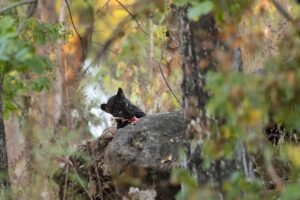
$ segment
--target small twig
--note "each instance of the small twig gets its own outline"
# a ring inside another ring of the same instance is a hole
[[[160,72],[168,88],[172,94],[175,98],[179,105],[182,107],[182,104],[177,97],[173,91],[168,83],[168,81],[167,81],[165,76],[162,70],[161,66],[161,62],[163,58],[163,46],[161,49],[161,55],[160,60],[158,64],[158,66],[160,70]]]
[[[90,40],[92,41],[88,41],[90,42],[98,45],[104,47],[104,45],[98,42],[94,41]],[[119,53],[109,48],[107,48],[107,50],[115,54],[116,55],[120,54]]]
[[[54,141],[57,145],[66,158],[66,164],[72,167],[75,173],[77,180],[78,178],[79,183],[81,183],[81,180],[76,168],[75,167],[72,162],[69,158],[69,155],[65,152],[63,148],[56,137],[53,133],[54,132],[50,131],[50,134],[54,140]],[[82,188],[87,194],[90,200],[93,200],[92,196],[90,194],[85,187],[81,184],[80,185]],[[44,116],[41,109],[38,110],[42,113],[43,118]]]
[[[101,8],[97,9],[96,13],[101,13],[103,9],[107,6],[110,1],[111,0],[107,0],[106,2]]]
[[[35,0],[33,3],[33,5],[31,5],[29,10],[28,11],[28,15],[27,13],[26,19],[28,19],[33,16],[34,12],[37,7],[38,3],[38,0]]]
[[[67,163],[66,170],[65,179],[63,191],[63,200],[67,199],[66,198],[67,186],[68,180],[69,166]]]
[[[36,2],[36,0],[26,0],[28,1],[23,1],[12,4],[7,7],[3,8],[0,10],[0,14],[4,13],[5,12],[14,8],[28,4],[31,4]]]
[[[76,33],[80,40],[82,51],[83,60],[84,60],[86,55],[85,54],[83,43],[83,40],[76,27],[74,23],[70,7],[67,0],[65,0],[65,2],[67,6],[71,22],[74,29]]]
[[[63,148],[59,142],[57,137],[56,137],[52,131],[49,131],[50,135],[53,139],[55,143],[56,143],[58,147],[64,155],[66,159],[65,160],[65,164],[66,162],[67,166],[72,167],[72,168],[75,173],[77,179],[80,184],[80,185],[85,192],[88,196],[90,200],[94,200],[93,199],[91,195],[87,189],[81,184],[82,181],[76,168],[72,162],[69,158],[69,155],[67,153]],[[41,114],[44,119],[45,117],[39,105],[39,104],[36,99],[35,100],[37,104],[39,109],[38,109]],[[68,170],[69,172],[69,167]]]
[[[93,198],[89,192],[82,183],[82,181],[77,170],[75,166],[72,166],[73,169],[76,175],[77,181],[78,179],[79,184],[88,196],[90,200],[93,200]]]
[[[89,147],[91,155],[92,155],[93,162],[96,174],[98,185],[99,187],[100,199],[103,199],[103,186],[101,182],[100,175],[98,168],[97,161],[96,163],[96,158],[94,150],[90,143],[86,145]]]
[[[18,33],[22,32],[22,31],[24,28],[26,24],[26,22],[29,18],[33,16],[34,12],[37,7],[38,3],[38,0],[36,0],[31,4],[34,4],[28,7],[30,7],[28,11],[28,13],[24,21],[22,21],[24,22],[20,24],[18,28]]]
[[[120,34],[123,30],[126,25],[130,20],[130,16],[126,16],[116,27],[112,32],[110,38],[103,44],[100,45],[104,47],[100,50],[101,51],[96,52],[95,58],[86,68],[82,73],[86,73],[92,66],[96,64],[96,63],[105,53],[113,43],[116,39],[120,37]]]
[[[277,0],[272,0],[273,3],[276,8],[280,13],[281,14],[288,20],[286,21],[294,22],[294,19],[293,18],[283,7]]]
[[[104,48],[105,46],[105,45],[95,41],[90,40],[89,42],[93,43],[100,46]],[[82,73],[84,74],[93,66],[93,62],[87,67],[86,66],[86,70],[85,68]],[[119,55],[119,53],[113,50],[108,47],[106,47],[106,51],[107,50],[110,52],[114,53],[115,55]]]
[[[145,31],[144,30],[141,26],[138,20],[137,20],[135,15],[129,11],[127,7],[118,0],[115,1],[129,14],[136,23],[138,26],[141,31],[142,29],[142,33],[143,32],[147,35],[149,34]]]
[[[268,163],[267,166],[267,172],[271,178],[276,187],[276,188],[278,191],[282,191],[283,187],[283,184],[278,175],[275,169],[274,170],[274,166],[270,163]]]

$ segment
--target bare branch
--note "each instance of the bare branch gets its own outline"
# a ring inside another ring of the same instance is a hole
[[[26,0],[28,1],[23,1],[12,4],[7,7],[5,7],[0,10],[0,14],[1,14],[7,11],[17,7],[29,4],[35,3],[37,1],[35,0]]]
[[[98,45],[99,46],[105,47],[103,46],[105,45],[98,42],[91,40],[92,41],[88,41],[90,42]],[[107,50],[117,55],[119,54],[119,53],[109,48],[107,48]]]
[[[103,199],[103,186],[100,178],[100,174],[96,160],[96,158],[95,154],[94,149],[90,143],[87,144],[87,145],[90,151],[92,159],[93,159],[93,162],[96,174],[98,187],[99,187],[100,199]]]
[[[158,64],[158,66],[160,70],[160,72],[168,88],[172,94],[175,98],[179,105],[182,107],[182,104],[177,97],[173,91],[168,83],[164,74],[161,67],[161,62],[163,58],[163,47],[160,49],[162,49],[161,52],[161,56],[160,60]]]
[[[100,8],[97,9],[96,13],[101,13],[106,6],[107,6],[110,1],[111,0],[107,0],[105,4]]]
[[[294,22],[294,19],[293,18],[283,7],[277,0],[272,0],[273,3],[276,8],[280,13],[281,14],[288,20],[286,21]]]
[[[276,187],[276,188],[278,191],[282,191],[283,187],[283,184],[275,169],[273,165],[269,162],[268,164],[267,162],[267,172],[268,174],[271,178]]]
[[[28,13],[24,21],[19,25],[18,30],[19,33],[22,32],[22,31],[24,28],[27,20],[31,17],[32,17],[36,9],[38,4],[38,0],[36,0],[32,3],[33,4],[29,6]]]
[[[147,36],[148,34],[141,26],[139,22],[136,18],[136,15],[130,12],[127,7],[118,0],[115,1],[129,14],[136,23],[138,26],[141,31],[142,29],[142,33],[143,31]]]
[[[123,34],[123,30],[126,28],[124,28],[130,20],[130,19],[129,15],[128,17],[125,17],[116,27],[112,32],[110,38],[103,44],[101,44],[102,47],[103,47],[100,51],[96,52],[96,54],[95,58],[88,67],[87,65],[86,69],[82,72],[85,73],[86,73],[90,67],[96,64],[99,60],[106,52],[107,50],[110,51],[109,48],[114,42],[116,40],[122,36]],[[98,45],[100,45],[100,44],[99,42]]]
[[[82,54],[83,60],[85,59],[86,55],[84,50],[83,41],[83,40],[76,27],[75,26],[72,15],[70,7],[67,0],[65,0],[65,2],[67,6],[69,13],[72,25],[76,33],[80,40],[82,50]]]

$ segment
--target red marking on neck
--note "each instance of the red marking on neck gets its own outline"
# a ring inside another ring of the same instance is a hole
[[[133,123],[138,121],[138,117],[137,119],[134,115],[133,117],[127,120],[132,123]]]

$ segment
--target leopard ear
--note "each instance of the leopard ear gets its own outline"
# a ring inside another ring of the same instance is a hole
[[[118,88],[117,96],[122,97],[120,98],[125,98],[125,95],[122,89],[123,88]]]
[[[106,108],[107,104],[101,104],[101,109],[104,111],[106,111]]]

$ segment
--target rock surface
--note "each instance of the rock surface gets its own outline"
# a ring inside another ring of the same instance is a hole
[[[152,188],[156,190],[158,199],[173,199],[169,197],[174,196],[178,189],[178,186],[172,186],[169,182],[169,178],[173,167],[178,164],[178,154],[180,147],[183,147],[183,141],[185,125],[182,112],[176,112],[172,113],[156,115],[152,115],[142,118],[134,125],[130,125],[118,130],[113,140],[109,143],[104,156],[104,162],[107,166],[106,173],[112,175],[115,185],[120,192],[127,191],[129,187],[135,185],[144,189],[148,189]]]

